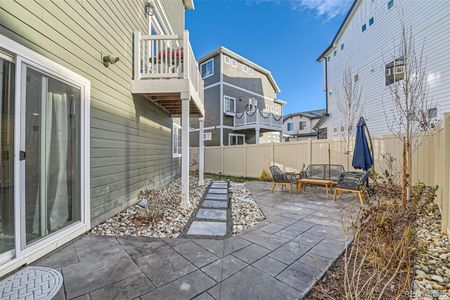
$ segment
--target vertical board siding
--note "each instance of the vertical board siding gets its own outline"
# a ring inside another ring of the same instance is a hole
[[[180,160],[172,158],[172,120],[168,114],[143,97],[131,94],[132,62],[132,31],[148,32],[148,23],[144,14],[144,7],[146,0],[121,1],[117,0],[102,1],[92,0],[84,1],[13,0],[0,2],[0,33],[43,55],[85,77],[91,81],[91,224],[95,225],[128,207],[137,200],[137,194],[148,183],[158,187],[163,186],[180,175]],[[184,27],[184,7],[181,0],[162,1],[173,27],[182,32]],[[120,61],[108,68],[104,67],[101,60],[103,55],[119,56]]]

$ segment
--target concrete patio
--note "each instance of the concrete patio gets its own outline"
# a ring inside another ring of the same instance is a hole
[[[331,196],[327,200],[323,189],[309,187],[306,192],[291,195],[283,190],[270,194],[271,183],[263,182],[252,182],[246,184],[266,216],[265,221],[237,236],[222,240],[136,238],[128,237],[109,237],[85,235],[36,262],[35,265],[51,267],[60,271],[64,278],[64,285],[55,299],[246,299],[301,299],[344,250],[344,236],[341,223],[341,214],[349,212],[354,204],[354,198],[350,196],[333,203]]]

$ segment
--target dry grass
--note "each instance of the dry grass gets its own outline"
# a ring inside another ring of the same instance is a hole
[[[376,195],[369,206],[363,207],[355,219],[344,220],[343,224],[347,224],[344,228],[347,237],[353,236],[353,242],[336,264],[312,290],[307,299],[347,299],[351,300],[386,299],[406,299],[412,279],[414,257],[421,247],[418,242],[417,233],[417,220],[419,215],[432,208],[432,203],[435,197],[436,188],[430,187],[420,184],[414,186],[411,200],[405,208],[400,203],[401,188],[389,178],[384,178],[375,174],[372,180]]]

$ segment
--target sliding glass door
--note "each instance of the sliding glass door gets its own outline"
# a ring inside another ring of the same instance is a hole
[[[81,220],[80,151],[80,124],[81,92],[79,88],[40,72],[24,64],[24,77],[25,81],[24,90],[22,132],[24,136],[22,149],[26,150],[21,154],[24,165],[24,184],[25,206],[24,214],[25,226],[25,233],[22,239],[22,244],[28,245]]]
[[[14,249],[14,190],[15,186],[14,181],[14,93],[15,63],[5,57],[2,57],[0,52],[0,204],[1,208],[0,219],[0,255],[9,252]]]

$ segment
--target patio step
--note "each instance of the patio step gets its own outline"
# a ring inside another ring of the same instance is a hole
[[[191,218],[181,236],[193,238],[224,238],[230,235],[231,231],[231,216],[229,190],[229,183],[225,181],[213,181],[208,188],[199,206]]]

